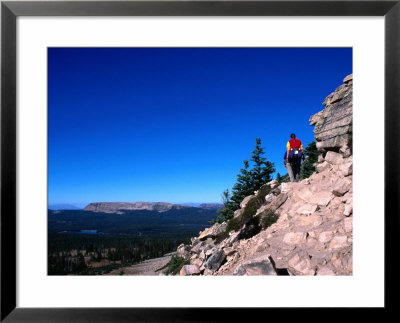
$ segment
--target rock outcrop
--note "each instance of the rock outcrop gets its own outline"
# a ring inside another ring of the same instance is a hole
[[[165,212],[174,208],[176,209],[187,208],[187,206],[178,205],[164,202],[137,202],[133,203],[119,202],[94,202],[96,203],[91,203],[84,208],[85,211],[101,212],[106,213],[115,213],[119,214],[124,212],[122,211],[143,210],[156,211],[161,212]]]
[[[180,245],[178,252],[190,260],[190,264],[181,271],[181,275],[280,275],[352,275],[352,232],[353,192],[352,183],[353,165],[351,145],[352,123],[352,74],[344,78],[344,83],[324,100],[325,109],[310,118],[310,125],[315,125],[314,131],[318,149],[321,154],[316,165],[316,171],[310,177],[299,182],[279,184],[276,180],[266,184],[256,192],[243,200],[231,221],[239,223],[239,227],[232,229],[232,222],[216,224],[200,233],[198,237],[192,238],[190,246]]]
[[[343,84],[327,97],[323,103],[325,109],[310,117],[310,124],[315,126],[314,131],[317,148],[322,152],[331,151],[337,151],[341,150],[345,158],[351,155],[350,148],[352,136],[352,121],[353,117],[352,113],[353,85],[353,78],[351,74],[344,79]]]

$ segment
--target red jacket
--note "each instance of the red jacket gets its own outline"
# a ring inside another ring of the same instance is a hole
[[[287,150],[293,149],[294,148],[298,148],[303,149],[303,147],[301,141],[301,140],[294,138],[293,138],[289,140],[287,144]]]

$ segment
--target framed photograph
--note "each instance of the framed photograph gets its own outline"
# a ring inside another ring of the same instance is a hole
[[[264,311],[273,308],[390,308],[388,277],[396,277],[389,256],[395,252],[391,239],[398,228],[398,162],[399,80],[400,4],[396,1],[260,1],[2,1],[1,11],[1,320],[6,322],[35,321],[69,322],[102,321],[234,321],[239,310]]]

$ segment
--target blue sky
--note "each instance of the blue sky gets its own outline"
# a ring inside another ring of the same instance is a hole
[[[164,201],[173,203],[196,202],[220,202],[222,191],[233,186],[244,159],[248,159],[255,145],[255,138],[260,137],[268,159],[274,163],[277,172],[286,173],[281,159],[291,132],[295,132],[305,145],[313,140],[313,127],[309,126],[309,116],[323,109],[322,101],[341,84],[344,77],[352,72],[352,48],[48,48],[48,160],[49,204],[66,203],[82,205],[97,201]]]

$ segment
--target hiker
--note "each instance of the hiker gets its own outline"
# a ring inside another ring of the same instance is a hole
[[[287,142],[287,147],[286,156],[287,162],[286,166],[291,182],[299,182],[300,167],[302,157],[304,160],[304,153],[303,146],[301,140],[297,139],[295,134],[293,132],[290,136],[291,139]]]

